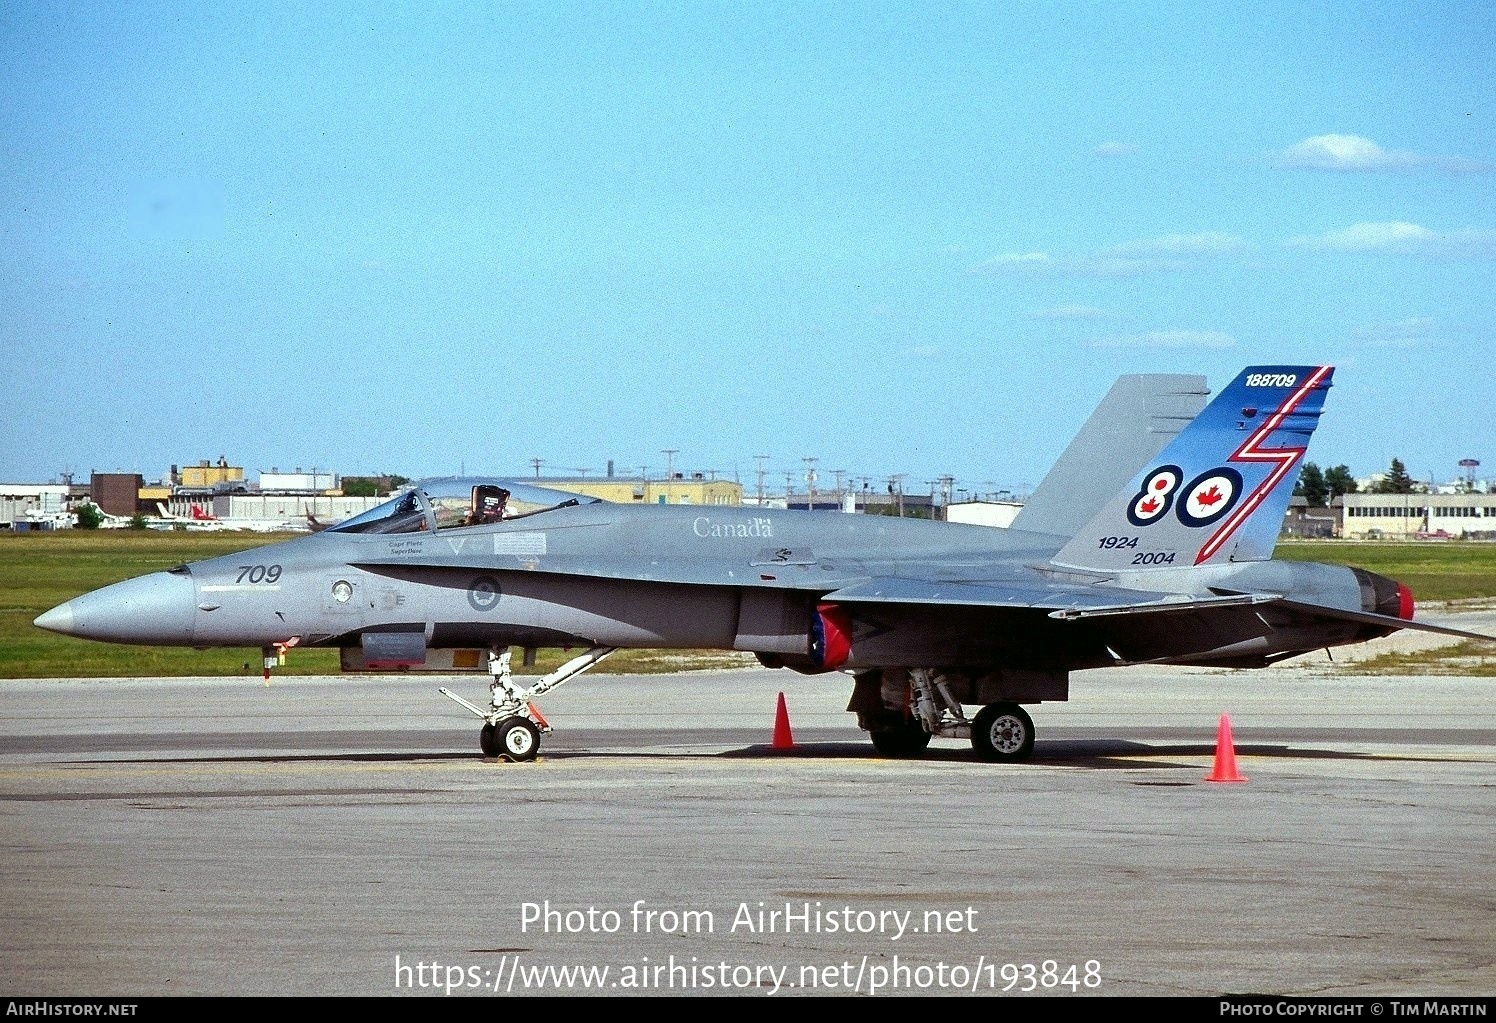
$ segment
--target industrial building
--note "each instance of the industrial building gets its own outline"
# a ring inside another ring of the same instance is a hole
[[[60,522],[72,510],[71,487],[66,484],[46,484],[38,485],[16,484],[0,484],[0,524],[9,527],[29,528],[36,524],[48,528]]]
[[[733,481],[708,479],[704,473],[692,473],[654,480],[642,477],[615,477],[536,478],[531,482],[539,486],[596,498],[613,503],[636,504],[685,504],[727,506],[741,505],[743,501],[742,484]]]
[[[1400,494],[1356,493],[1344,495],[1341,535],[1353,539],[1414,539],[1437,538],[1496,539],[1496,493],[1439,494],[1418,493]]]
[[[144,480],[139,473],[93,473],[90,478],[89,495],[92,502],[108,515],[130,517],[140,513],[140,494]]]
[[[219,488],[232,489],[236,484],[241,488],[247,484],[243,467],[229,465],[224,457],[220,456],[216,464],[203,460],[192,466],[184,466],[180,469],[176,466],[171,467],[170,482],[175,487],[191,490],[210,491]]]

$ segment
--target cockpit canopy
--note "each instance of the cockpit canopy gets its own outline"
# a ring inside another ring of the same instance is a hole
[[[597,498],[576,495],[504,479],[445,478],[418,482],[388,501],[329,528],[327,532],[392,534],[426,532],[501,522],[541,513],[562,507],[599,503]]]

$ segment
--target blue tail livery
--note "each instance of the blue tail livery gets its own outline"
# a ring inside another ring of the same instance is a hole
[[[1296,478],[1296,471],[1322,412],[1334,369],[1329,366],[1259,366],[1246,368],[1053,558],[1057,565],[1107,571],[1181,567],[1270,559]]]

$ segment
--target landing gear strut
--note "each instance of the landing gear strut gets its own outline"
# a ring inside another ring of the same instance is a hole
[[[443,687],[439,692],[484,720],[479,744],[484,756],[504,758],[514,762],[532,761],[538,755],[541,736],[551,734],[553,729],[532,701],[594,666],[615,651],[614,647],[597,646],[572,659],[528,689],[514,683],[510,668],[511,651],[507,648],[490,650],[489,670],[492,677],[490,709],[485,710]]]
[[[1032,720],[1019,704],[1002,700],[986,705],[972,720],[966,717],[958,696],[959,682],[936,670],[913,668],[909,669],[886,669],[859,675],[850,710],[857,711],[859,725],[867,731],[876,750],[884,756],[897,758],[920,757],[933,737],[969,739],[978,758],[990,762],[1015,762],[1028,759],[1033,749],[1035,730]]]

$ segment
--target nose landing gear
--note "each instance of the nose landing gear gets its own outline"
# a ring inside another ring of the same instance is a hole
[[[484,755],[519,762],[533,761],[539,753],[541,736],[552,734],[553,728],[532,701],[599,663],[618,648],[597,646],[570,660],[528,690],[513,681],[510,666],[511,651],[507,648],[491,650],[489,659],[491,702],[487,711],[443,687],[437,691],[484,720],[479,739],[480,748]]]

